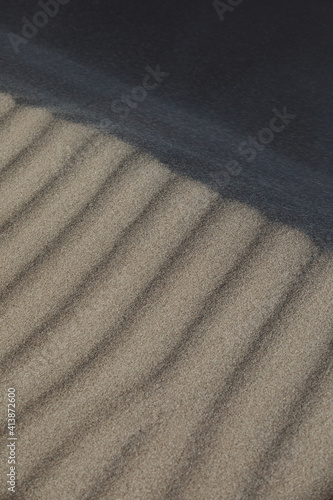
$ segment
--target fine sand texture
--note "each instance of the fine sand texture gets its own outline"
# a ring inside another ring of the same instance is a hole
[[[16,105],[10,97],[2,96],[6,126],[2,137],[1,229],[1,388],[15,387],[17,396],[18,499],[109,499],[216,498],[323,499],[330,487],[333,445],[332,428],[333,398],[332,344],[333,258],[331,252],[322,250],[301,232],[269,220],[257,210],[235,200],[222,198],[203,184],[176,174],[156,159],[117,138],[97,132],[88,127],[53,118],[48,111]],[[2,446],[6,448],[6,407],[1,406]],[[1,481],[1,493],[5,499],[6,483]],[[2,478],[8,466],[2,457]]]
[[[257,60],[263,95],[255,110],[256,76],[245,92],[240,80],[230,73],[247,109],[243,116],[232,93],[218,99],[210,87],[205,109],[201,81],[188,102],[169,53],[159,47],[158,56],[147,62],[147,46],[138,47],[126,77],[119,55],[103,69],[97,56],[107,48],[97,44],[96,61],[71,41],[70,32],[79,33],[89,16],[97,26],[96,10],[85,15],[70,3],[66,25],[65,9],[16,55],[7,40],[0,51],[1,61],[5,63],[0,78],[0,337],[1,438],[0,499],[33,500],[333,500],[333,178],[330,162],[332,151],[320,118],[327,104],[331,69],[317,75],[324,91],[310,127],[318,125],[318,133],[305,127],[308,109],[304,104],[316,87],[316,79],[303,81],[296,73],[294,91],[286,90],[270,66],[289,71],[301,40],[297,35],[285,68],[277,56]],[[221,175],[220,166],[231,160],[229,147],[247,139],[250,101],[253,105],[253,134],[270,122],[273,108],[287,108],[298,117],[240,172]],[[157,67],[169,74],[122,121],[110,111],[112,102],[142,83],[148,65]],[[9,471],[7,388],[16,388],[16,482],[15,493],[8,492],[7,475]],[[184,56],[194,48],[202,9],[186,12],[191,22],[171,28]],[[306,2],[302,17],[316,26],[332,12],[327,2]],[[3,40],[14,28],[20,1],[14,13],[6,8],[0,31]],[[149,25],[151,49],[159,44],[158,22],[164,23],[163,12]],[[216,98],[226,111],[219,120],[209,108],[209,99]],[[211,3],[207,8],[215,30],[222,28]],[[234,46],[233,58],[249,57]],[[123,31],[113,31],[120,47],[126,24]],[[314,49],[320,47],[320,35],[312,41]],[[55,37],[55,29],[62,24],[60,40]],[[232,37],[232,24],[223,28]],[[187,33],[189,46],[178,33]],[[317,57],[308,49],[308,62]],[[237,10],[232,21],[237,32]]]

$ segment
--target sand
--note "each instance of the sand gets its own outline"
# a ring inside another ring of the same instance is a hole
[[[104,85],[108,77],[70,59],[33,39],[27,48],[29,68],[36,68],[31,81],[23,69],[24,58],[2,49],[9,64],[1,77],[0,108],[0,201],[0,290],[1,466],[0,497],[33,500],[169,500],[173,499],[194,500],[330,500],[333,492],[333,259],[330,235],[332,213],[331,175],[324,170],[311,171],[302,185],[297,163],[291,157],[279,172],[272,173],[277,152],[267,148],[263,162],[276,185],[281,211],[269,203],[264,181],[259,185],[255,177],[262,167],[248,171],[228,188],[220,189],[208,182],[207,171],[216,160],[210,147],[214,140],[215,121],[169,101],[165,96],[149,96],[145,105],[114,130],[102,129],[103,99],[111,98],[120,80],[115,77],[110,97]],[[7,428],[7,388],[16,388],[16,494],[7,491],[9,432]],[[58,66],[75,68],[68,78],[68,96],[63,95],[60,84],[47,73]],[[93,78],[100,82],[92,109],[78,105],[84,86],[93,94]],[[170,121],[175,128],[181,126],[178,139],[168,132],[168,117],[160,110],[179,109]],[[229,126],[224,141],[243,138]],[[245,189],[253,184],[261,195],[250,199]],[[285,191],[284,167],[294,175]],[[46,85],[40,85],[36,71],[45,72]],[[197,132],[202,129],[202,141],[192,147]],[[321,201],[314,194],[326,184]],[[300,221],[308,208],[312,218]],[[186,141],[187,130],[192,128],[194,136]],[[298,199],[292,185],[301,185]],[[162,117],[153,133],[156,116]],[[147,130],[143,118],[150,116]]]
[[[255,494],[267,499],[306,498],[310,491],[327,488],[332,456],[332,343],[333,259],[330,252],[319,249],[309,237],[292,228],[268,220],[259,211],[234,200],[223,199],[203,184],[173,173],[166,166],[119,139],[57,119],[40,145],[21,153],[27,139],[20,135],[3,154],[1,265],[1,386],[15,387],[17,395],[18,479],[17,488],[20,498],[42,499],[121,498],[251,498]],[[51,113],[20,106],[11,119],[30,120],[29,135],[38,135],[51,125]],[[2,406],[2,427],[5,432],[5,410]],[[3,480],[1,493],[5,495],[6,485]]]

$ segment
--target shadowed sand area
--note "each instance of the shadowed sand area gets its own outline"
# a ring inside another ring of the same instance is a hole
[[[245,76],[226,61],[220,80],[229,93],[219,97],[213,88],[219,71],[212,61],[211,38],[222,29],[212,5],[202,8],[194,2],[193,12],[179,6],[180,21],[172,17],[170,31],[180,51],[170,57],[168,39],[162,29],[165,11],[158,12],[148,28],[151,46],[140,45],[141,32],[131,28],[131,14],[114,2],[119,16],[112,33],[120,48],[107,63],[103,21],[96,31],[96,60],[92,61],[81,21],[92,14],[88,6],[85,14],[71,3],[66,26],[64,11],[17,55],[6,42],[0,49],[0,61],[5,63],[0,79],[0,322],[1,438],[0,499],[34,500],[331,500],[333,496],[333,212],[332,149],[326,138],[328,117],[319,115],[328,104],[331,69],[310,81],[305,58],[291,90],[283,81],[298,53],[298,32],[288,40],[290,54],[284,62],[276,52],[251,60],[258,74],[242,60],[253,56],[228,45]],[[237,146],[249,133],[249,123],[255,133],[272,117],[271,108],[290,104],[299,120],[221,190],[208,176],[230,160],[230,145]],[[112,101],[141,83],[148,63],[170,72],[165,82],[121,122],[109,111]],[[15,496],[7,493],[7,388],[16,389],[17,482]],[[223,25],[222,40],[240,36],[248,14],[261,22],[244,3],[244,14]],[[316,10],[310,1],[299,19],[319,26],[321,14],[333,19],[332,10],[323,0]],[[185,96],[191,76],[187,71],[198,35],[202,74],[194,73],[193,93]],[[9,7],[5,7],[0,35],[19,28]],[[302,102],[320,82],[324,91],[315,116],[309,114],[316,101]],[[121,48],[128,31],[132,33],[127,74]],[[313,55],[306,40],[305,47],[323,69],[327,55]],[[100,125],[105,118],[114,121],[111,130]],[[260,99],[254,98],[259,79],[263,88]],[[59,40],[54,36],[57,24],[63,26]],[[312,50],[321,47],[320,38],[314,37]],[[258,52],[266,42],[266,37],[252,49]],[[80,35],[74,43],[68,29]],[[249,84],[244,95],[244,76]],[[180,23],[188,15],[189,25]],[[272,24],[270,36],[277,37]]]

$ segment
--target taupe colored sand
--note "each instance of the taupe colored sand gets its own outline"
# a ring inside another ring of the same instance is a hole
[[[0,419],[1,431],[0,500],[333,500],[333,150],[332,146],[333,30],[333,3],[328,0],[231,1],[199,0],[90,1],[21,0],[0,2]],[[7,388],[16,388],[16,493],[8,492]],[[22,34],[23,16],[32,21],[44,1],[51,5],[46,24],[22,41],[16,52],[7,34]],[[234,6],[222,20],[213,5],[227,3]],[[286,109],[291,121],[279,119],[272,137],[271,120]],[[148,74],[150,86],[145,95],[143,84]],[[243,148],[251,142],[252,160]],[[240,167],[230,171],[231,159]]]
[[[202,183],[175,174],[162,162],[117,137],[104,134],[91,127],[55,118],[49,110],[17,105],[9,95],[1,95],[1,111],[7,123],[1,134],[1,306],[1,385],[3,398],[7,387],[15,387],[17,395],[17,498],[30,500],[133,499],[218,499],[323,500],[331,489],[333,457],[333,391],[332,350],[333,257],[300,231],[268,220],[260,211],[241,202],[219,196]],[[6,497],[6,450],[1,459],[1,499]],[[2,450],[7,444],[6,406],[1,404]]]

